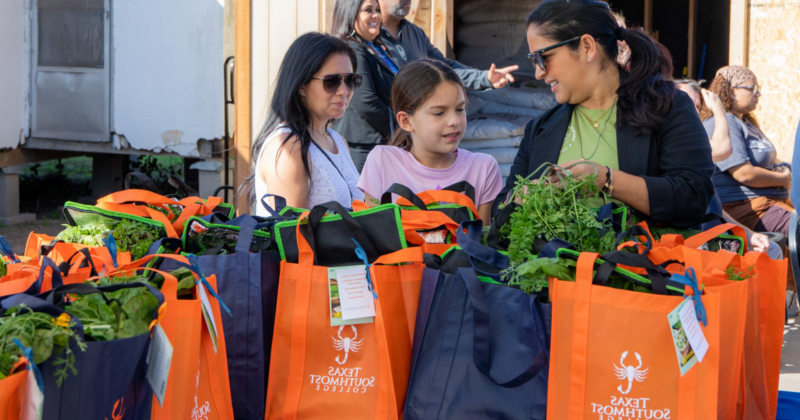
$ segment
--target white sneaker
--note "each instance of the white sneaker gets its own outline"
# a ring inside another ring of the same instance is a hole
[[[800,315],[800,307],[798,304],[798,300],[797,293],[788,289],[786,292],[786,304],[787,312],[789,317],[795,317]]]

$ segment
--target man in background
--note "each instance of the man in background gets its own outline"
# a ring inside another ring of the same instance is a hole
[[[461,78],[468,90],[484,90],[494,88],[503,88],[507,83],[515,81],[511,73],[520,67],[516,65],[498,69],[493,63],[488,71],[479,70],[447,58],[436,48],[431,44],[430,40],[422,29],[404,18],[410,13],[411,0],[379,0],[383,24],[381,39],[390,51],[394,60],[400,66],[417,59],[427,57],[442,61],[454,69]]]

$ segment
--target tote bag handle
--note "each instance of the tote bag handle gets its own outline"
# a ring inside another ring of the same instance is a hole
[[[524,384],[532,379],[541,372],[544,367],[548,365],[549,356],[546,345],[544,326],[541,322],[541,316],[537,315],[538,311],[536,303],[538,298],[529,296],[530,311],[535,329],[535,342],[539,349],[526,369],[514,378],[504,382],[497,380],[491,373],[491,362],[490,337],[491,333],[489,308],[485,300],[482,288],[474,270],[459,267],[458,272],[465,283],[473,311],[473,361],[477,369],[494,384],[506,388],[513,388]]]

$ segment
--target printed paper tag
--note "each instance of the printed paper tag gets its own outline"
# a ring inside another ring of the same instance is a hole
[[[22,400],[22,404],[20,416],[20,420],[41,420],[43,412],[43,394],[40,390],[33,369],[29,369],[26,374],[27,376],[26,383]]]
[[[205,288],[201,282],[197,284],[199,293],[201,298],[201,305],[204,318],[206,322],[207,327],[213,343],[215,354],[217,351],[217,338],[218,334],[216,325],[213,313]]]
[[[329,268],[329,282],[331,317],[331,326],[337,326],[359,324],[374,322],[375,311],[374,300],[367,283],[365,265]]]
[[[686,299],[671,312],[668,315],[669,323],[674,345],[678,360],[682,377],[696,363],[702,360],[708,348],[708,344],[703,334],[696,316],[694,302],[690,299]]]
[[[694,302],[693,300],[688,300],[679,311],[679,316],[687,336],[689,342],[694,351],[695,354],[701,363],[709,347],[709,345],[703,333],[697,318]]]
[[[148,366],[146,376],[148,382],[160,405],[163,406],[163,402],[169,375],[173,352],[173,348],[161,326],[157,324],[154,329],[147,359]]]

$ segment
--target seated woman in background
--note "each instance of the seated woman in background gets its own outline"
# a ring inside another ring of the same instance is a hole
[[[689,95],[695,104],[698,115],[704,102],[710,108],[720,123],[716,125],[710,139],[712,150],[712,159],[717,162],[728,158],[731,154],[730,138],[725,110],[718,96],[714,93],[701,88],[699,83],[691,79],[675,80],[677,87]],[[728,222],[736,224],[745,229],[747,242],[751,250],[768,253],[771,259],[783,259],[783,252],[777,244],[770,241],[766,235],[755,232],[742,225],[723,211],[719,196],[715,194],[709,211],[721,216]]]
[[[342,118],[335,122],[333,128],[348,140],[351,158],[359,172],[362,170],[368,154],[377,145],[386,144],[391,137],[394,124],[394,118],[390,104],[392,86],[398,67],[381,41],[381,10],[377,0],[337,0],[335,5],[332,28],[332,34],[346,42],[355,51],[357,60],[357,70],[363,79],[361,87],[353,95],[350,105]]]
[[[693,102],[698,113],[699,114],[704,103],[711,111],[718,121],[715,125],[713,132],[710,137],[710,142],[712,150],[712,161],[717,162],[727,159],[732,153],[730,136],[727,118],[724,118],[726,111],[718,95],[715,93],[701,88],[700,83],[691,79],[675,80],[676,87],[689,95]]]
[[[285,197],[289,207],[310,208],[322,203],[336,201],[346,208],[351,208],[353,200],[363,200],[363,194],[357,187],[358,173],[349,155],[346,141],[328,126],[332,120],[342,118],[354,92],[361,83],[361,76],[354,73],[357,63],[353,50],[343,41],[331,36],[318,33],[307,33],[296,39],[289,48],[281,64],[266,123],[252,146],[253,165],[252,174],[241,188],[248,193],[248,203],[257,205],[256,215],[269,216],[259,200],[267,193]]]
[[[459,76],[448,66],[440,61],[429,59],[420,59],[404,66],[398,74],[392,89],[392,102],[397,113],[398,128],[389,146],[378,146],[369,154],[358,184],[368,200],[374,204],[391,185],[398,183],[408,187],[414,193],[437,189],[466,180],[475,188],[476,206],[481,218],[487,226],[491,223],[491,207],[494,199],[502,188],[502,180],[498,164],[491,156],[457,148],[466,130],[466,90]]]
[[[717,170],[713,178],[715,187],[726,213],[750,229],[759,232],[779,232],[788,236],[789,222],[793,208],[787,201],[791,184],[791,172],[788,166],[777,161],[777,151],[761,130],[753,113],[758,103],[760,89],[755,74],[749,69],[739,66],[728,66],[719,70],[709,89],[718,95],[726,112],[726,117],[729,128],[732,155],[726,159],[716,162]],[[710,138],[716,131],[716,123],[721,119],[707,106],[703,104],[700,116]]]
[[[528,124],[506,185],[496,202],[508,201],[517,175],[538,177],[542,173],[536,171],[544,162],[556,162],[563,167],[579,161],[592,161],[598,169],[596,185],[611,196],[647,216],[653,221],[679,228],[690,228],[702,223],[713,194],[711,149],[691,99],[674,87],[669,70],[670,61],[658,44],[644,32],[620,27],[606,4],[599,2],[573,2],[552,0],[540,4],[528,18],[527,40],[531,53],[529,57],[539,79],[550,85],[559,104]],[[630,72],[624,71],[616,62],[619,52],[617,41],[625,41],[631,52]],[[571,170],[574,175],[592,175],[596,172],[591,165],[578,165]]]

